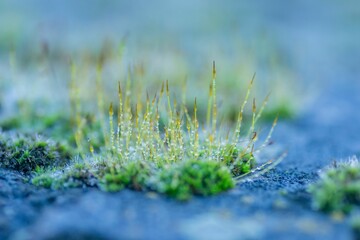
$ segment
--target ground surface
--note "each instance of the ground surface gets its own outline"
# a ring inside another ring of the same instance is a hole
[[[360,153],[360,110],[360,71],[357,66],[360,61],[359,34],[355,27],[359,22],[359,12],[355,12],[349,21],[347,13],[351,12],[351,5],[341,5],[329,4],[328,11],[318,12],[309,0],[293,6],[285,1],[274,1],[278,4],[289,4],[286,11],[278,15],[276,6],[263,7],[260,3],[251,9],[259,14],[268,27],[277,33],[284,51],[292,62],[293,67],[301,79],[306,83],[308,91],[314,92],[312,86],[316,87],[315,95],[297,119],[280,123],[275,131],[274,138],[276,144],[289,152],[288,157],[275,169],[252,181],[241,184],[234,189],[218,196],[206,198],[196,198],[184,204],[158,195],[139,193],[126,190],[114,194],[104,193],[94,189],[78,189],[61,192],[39,189],[27,183],[20,174],[0,168],[0,239],[134,239],[138,238],[157,239],[281,239],[353,239],[351,228],[347,223],[333,220],[327,215],[312,210],[310,196],[306,191],[307,185],[315,180],[319,169],[337,159]],[[336,26],[341,20],[347,23]],[[301,43],[307,46],[300,49]]]

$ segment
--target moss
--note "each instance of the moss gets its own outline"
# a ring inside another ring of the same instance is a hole
[[[295,115],[294,110],[291,106],[285,103],[280,103],[282,104],[278,104],[278,105],[268,109],[265,109],[263,113],[262,114],[262,118],[260,118],[264,121],[273,121],[277,116],[281,119],[293,119]]]
[[[107,173],[102,177],[102,186],[105,191],[114,192],[118,191],[124,188],[127,188],[135,190],[142,190],[146,189],[146,183],[150,176],[150,170],[148,166],[143,163],[139,162],[132,162],[128,164],[119,168],[113,167],[107,169]]]
[[[71,154],[65,146],[58,143],[43,140],[40,136],[20,136],[13,138],[1,136],[0,141],[0,166],[5,168],[12,169],[25,173],[29,173],[39,167],[44,168],[59,166],[59,167],[64,166],[71,159]]]
[[[20,118],[16,117],[9,117],[11,118],[2,119],[4,120],[0,121],[0,128],[4,131],[8,131],[13,129],[17,129],[21,127],[21,122],[22,122]]]
[[[32,183],[37,186],[48,188],[57,189],[75,188],[82,187],[92,187],[97,186],[97,179],[93,171],[95,168],[92,168],[87,165],[83,163],[75,163],[75,164],[67,167],[67,168],[59,170],[53,170],[37,172],[35,176],[32,180]]]
[[[158,169],[151,175],[152,169],[144,163],[139,161],[129,163],[120,167],[116,165],[98,170],[94,173],[91,169],[99,168],[93,166],[92,168],[84,164],[76,164],[63,170],[44,172],[40,172],[31,180],[34,185],[55,189],[98,186],[98,182],[100,182],[100,186],[104,191],[113,192],[119,191],[125,188],[140,191],[151,189],[175,198],[179,200],[186,200],[190,198],[194,195],[204,196],[213,195],[234,187],[234,182],[228,169],[218,162],[208,161],[191,160],[179,165],[171,165],[167,168]]]
[[[313,196],[313,203],[315,208],[327,212],[333,212],[350,213],[352,209],[356,206],[360,204],[360,165],[357,159],[355,158],[348,163],[335,165],[335,166],[324,171],[321,176],[318,182],[312,185],[309,189]]]
[[[52,139],[65,142],[74,149],[75,153],[76,142],[74,133],[76,129],[75,125],[71,117],[64,113],[48,114],[39,114],[34,111],[23,113],[7,118],[0,120],[0,129],[6,132],[7,131],[15,130],[18,132],[25,134],[33,134],[37,133],[46,136],[51,136]],[[95,150],[99,150],[103,146],[105,141],[102,133],[100,124],[92,114],[84,114],[83,125],[81,132],[83,137],[81,144],[87,146],[81,150],[88,149],[87,139],[91,139],[91,143]],[[30,105],[28,108],[33,109]]]
[[[61,140],[67,139],[68,134],[69,135],[73,133],[72,126],[70,119],[66,115],[61,113],[53,114],[39,114],[34,110],[28,110],[35,108],[31,106],[27,106],[26,112],[19,110],[20,114],[6,118],[2,119],[0,122],[0,128],[4,131],[16,130],[16,131],[24,133],[39,133],[45,135],[50,135],[56,139],[59,136],[61,136]]]
[[[255,163],[255,159],[252,153],[246,153],[239,157],[239,158],[235,163],[231,171],[232,172],[234,176],[238,176],[242,174],[250,172],[254,167],[256,162]]]
[[[92,171],[90,167],[85,164],[81,163],[77,163],[62,174],[60,178],[56,180],[52,186],[55,189],[69,188],[86,187],[93,187],[97,185],[97,179]]]
[[[353,239],[360,239],[360,216],[358,212],[357,214],[353,214],[355,215],[351,217],[350,222],[353,232],[355,238]]]
[[[65,156],[69,150],[61,145],[50,146],[47,141],[32,142],[22,138],[13,141],[10,148],[7,142],[3,143],[6,154],[11,153],[3,165],[25,172],[37,170],[31,182],[38,186],[55,189],[83,187],[99,187],[105,191],[114,192],[126,188],[137,190],[154,190],[180,200],[186,200],[194,195],[207,196],[216,194],[234,187],[236,177],[249,172],[255,165],[255,159],[249,146],[254,146],[257,139],[256,134],[257,130],[256,124],[261,115],[263,107],[256,111],[256,103],[254,98],[251,113],[243,113],[250,96],[253,80],[250,83],[240,113],[236,112],[234,116],[235,123],[231,124],[228,132],[223,131],[220,119],[219,103],[216,97],[216,71],[214,62],[207,103],[201,103],[207,111],[201,112],[195,99],[191,113],[173,99],[167,82],[161,86],[160,94],[151,99],[147,96],[146,104],[141,99],[141,93],[131,93],[131,89],[137,89],[136,85],[131,87],[132,81],[128,81],[124,87],[118,86],[118,102],[110,104],[108,118],[104,112],[108,101],[102,89],[102,63],[98,67],[96,88],[98,100],[98,113],[85,115],[81,105],[87,106],[78,95],[77,90],[84,88],[81,83],[71,82],[70,98],[73,116],[60,114],[38,114],[31,103],[20,103],[19,108],[20,115],[7,122],[0,123],[5,130],[16,130],[20,132],[39,132],[55,139],[64,140],[80,154],[82,161],[87,158],[86,154],[90,152],[93,159],[101,159],[106,163],[100,167],[86,160],[86,164],[65,161],[59,163],[59,156]],[[79,78],[76,73],[76,66],[72,64],[71,73],[72,81]],[[276,123],[275,121],[263,145],[267,144]],[[245,131],[246,135],[239,135]],[[249,138],[251,132],[254,136]]]
[[[35,176],[32,180],[32,184],[34,184],[34,185],[46,188],[51,188],[53,183],[53,177],[51,175],[47,174],[40,174],[42,175]]]
[[[221,149],[221,153],[220,154],[225,165],[229,167],[233,176],[238,176],[242,174],[250,172],[251,170],[255,165],[255,159],[252,153],[244,153],[235,147],[234,145],[229,144],[227,145]]]
[[[157,190],[179,200],[186,200],[192,197],[192,195],[207,196],[216,194],[234,187],[234,182],[228,169],[218,162],[210,161],[188,160],[184,164],[169,166],[171,167],[160,172],[157,186]]]

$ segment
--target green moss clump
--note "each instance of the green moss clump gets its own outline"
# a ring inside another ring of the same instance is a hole
[[[217,162],[211,161],[189,160],[184,163],[171,165],[168,167],[152,169],[149,165],[139,161],[133,162],[120,166],[116,164],[109,166],[102,166],[102,168],[92,166],[91,168],[84,164],[76,164],[67,168],[65,171],[57,170],[59,171],[41,172],[32,179],[32,183],[38,186],[55,189],[80,187],[99,186],[104,190],[110,192],[115,192],[127,188],[139,191],[147,190],[151,189],[175,198],[179,200],[189,200],[193,195],[206,196],[216,194],[234,187],[235,183],[228,168]],[[95,172],[89,169],[97,169]]]
[[[277,106],[264,110],[263,114],[262,112],[262,118],[260,118],[264,121],[272,121],[277,117],[279,117],[281,119],[290,119],[294,118],[295,115],[294,110],[291,106],[285,103],[281,103],[283,104],[278,104]]]
[[[98,181],[96,175],[89,166],[83,163],[77,163],[68,167],[63,170],[52,170],[43,172],[43,171],[39,172],[33,177],[32,182],[34,185],[43,187],[47,188],[58,189],[74,188],[81,187],[92,187],[97,186]]]
[[[18,103],[18,114],[0,120],[0,128],[4,131],[15,130],[28,133],[35,132],[44,134],[48,132],[54,133],[58,133],[62,132],[62,138],[65,135],[72,134],[72,126],[71,119],[68,115],[64,113],[42,114],[38,113],[35,109],[37,106],[34,104],[26,103]]]
[[[107,99],[103,99],[105,93],[102,89],[102,64],[97,67],[96,87],[99,110],[97,114],[84,115],[81,99],[78,90],[82,85],[75,82],[78,77],[75,64],[71,64],[70,104],[72,109],[69,115],[40,115],[31,111],[29,107],[22,107],[23,113],[14,124],[3,124],[7,129],[16,128],[19,132],[23,129],[37,130],[56,139],[63,139],[75,148],[86,164],[72,162],[61,164],[53,163],[57,158],[53,152],[39,156],[31,145],[22,143],[13,143],[20,146],[21,152],[15,147],[16,152],[8,159],[16,159],[16,163],[5,163],[24,172],[41,167],[45,172],[37,173],[32,179],[33,184],[53,189],[94,186],[99,187],[105,191],[114,192],[126,188],[137,190],[153,190],[180,200],[186,200],[195,195],[200,196],[214,195],[234,187],[236,182],[255,167],[254,148],[257,139],[257,121],[261,116],[267,100],[257,110],[255,98],[253,100],[250,115],[244,112],[251,93],[254,77],[250,82],[240,111],[234,115],[236,120],[227,133],[222,128],[222,122],[218,118],[218,102],[216,98],[216,73],[215,62],[213,62],[212,80],[210,85],[207,104],[203,101],[202,106],[207,106],[207,113],[198,112],[198,105],[196,97],[190,113],[184,105],[178,105],[176,100],[171,97],[168,82],[162,84],[160,93],[151,100],[147,93],[146,103],[142,101],[140,92],[135,103],[131,90],[136,89],[129,80],[124,87],[118,86],[118,101],[109,105],[108,118],[104,112]],[[275,120],[262,146],[267,146],[277,120]],[[199,115],[206,116],[206,123],[200,126]],[[49,149],[47,143],[37,144],[38,148]],[[105,164],[100,169],[96,164],[99,159]],[[60,147],[57,152],[59,156],[66,152]],[[86,161],[88,152],[91,153],[90,161]],[[261,171],[269,165],[263,163]],[[35,153],[35,160],[31,156]],[[5,153],[12,152],[6,149]],[[241,135],[245,130],[247,134]]]
[[[51,188],[54,180],[52,176],[48,174],[42,174],[37,176],[36,176],[31,180],[32,184],[46,188]]]
[[[360,239],[360,216],[358,212],[357,214],[355,214],[350,218],[350,222],[353,232],[355,238],[353,239]]]
[[[238,176],[249,172],[254,168],[255,164],[256,164],[255,159],[252,153],[245,153],[236,161],[231,170],[234,176]]]
[[[222,148],[220,155],[222,157],[222,161],[230,168],[232,175],[236,177],[237,176],[250,172],[256,164],[255,159],[252,153],[251,152],[247,152],[243,153],[243,152],[238,150],[235,146],[229,144]]]
[[[165,169],[160,172],[157,186],[157,190],[171,197],[173,197],[179,200],[186,200],[192,197],[192,195],[207,196],[216,194],[234,187],[234,181],[228,169],[218,162],[212,161],[189,160],[180,165],[172,165],[169,169]]]
[[[9,117],[11,118],[7,118],[0,121],[0,128],[4,131],[8,131],[13,129],[17,129],[21,127],[21,123],[22,123],[21,119],[18,117]]]
[[[14,138],[7,138],[4,136],[0,136],[0,166],[5,168],[12,169],[25,173],[28,173],[35,170],[38,167],[44,168],[53,167],[60,167],[64,166],[70,160],[71,156],[71,152],[63,145],[59,143],[55,143],[48,141],[43,140],[40,136],[21,136]]]
[[[326,212],[339,212],[347,214],[352,210],[355,206],[360,204],[360,165],[357,159],[353,158],[349,163],[340,164],[326,170],[321,176],[319,181],[311,186],[309,189],[313,196],[313,202],[315,208]]]
[[[69,188],[86,187],[93,187],[97,185],[97,179],[95,175],[90,168],[90,167],[85,164],[81,163],[77,163],[64,172],[61,177],[57,180],[56,180],[52,186],[55,189]]]
[[[20,114],[12,117],[6,118],[0,120],[0,129],[5,132],[13,130],[25,134],[33,134],[38,133],[45,136],[51,136],[51,138],[57,141],[65,141],[74,148],[79,144],[87,146],[87,139],[91,139],[91,143],[95,150],[99,150],[105,143],[104,137],[101,130],[101,126],[98,120],[91,114],[84,114],[81,120],[81,133],[83,137],[80,142],[76,143],[76,138],[74,134],[78,128],[75,123],[75,121],[72,117],[65,113],[47,114],[40,114],[35,111],[20,111]],[[35,107],[25,105],[27,109],[31,109]],[[83,148],[82,151],[88,148]],[[79,154],[80,152],[75,152]]]
[[[142,162],[132,162],[119,168],[115,167],[108,168],[102,179],[102,186],[105,191],[114,192],[118,191],[124,188],[129,188],[134,190],[138,190],[138,191],[146,189],[146,184],[150,176],[150,168]]]

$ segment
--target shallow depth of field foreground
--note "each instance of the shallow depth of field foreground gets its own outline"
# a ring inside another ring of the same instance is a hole
[[[259,1],[138,1],[56,1],[33,0],[29,1],[5,0],[0,3],[0,239],[255,239],[360,239],[360,114],[358,110],[360,103],[360,4],[354,0],[343,2],[332,0],[290,2],[279,0],[269,2]]]

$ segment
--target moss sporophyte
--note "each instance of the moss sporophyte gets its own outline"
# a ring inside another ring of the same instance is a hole
[[[129,76],[124,89],[119,82],[117,94],[118,99],[116,103],[110,103],[107,117],[104,113],[105,104],[103,99],[102,78],[102,65],[98,64],[96,86],[99,113],[95,114],[99,120],[98,134],[104,139],[103,146],[94,146],[93,140],[88,141],[81,109],[82,103],[76,94],[76,90],[70,90],[70,94],[75,126],[75,140],[80,157],[78,161],[65,161],[67,165],[61,164],[45,164],[35,162],[26,171],[34,171],[37,166],[43,170],[33,173],[33,184],[54,188],[81,187],[99,187],[105,191],[118,191],[124,188],[128,188],[140,191],[155,191],[182,200],[190,199],[194,195],[204,196],[213,195],[231,188],[239,181],[250,176],[266,171],[281,161],[284,155],[274,161],[270,161],[257,165],[255,156],[257,152],[269,145],[272,132],[277,122],[276,117],[267,137],[262,144],[258,144],[257,123],[261,116],[268,101],[267,96],[258,109],[255,99],[251,101],[251,117],[249,123],[243,124],[244,112],[249,99],[255,76],[254,75],[247,89],[243,103],[239,107],[237,119],[231,130],[223,126],[219,118],[216,86],[217,86],[215,61],[213,62],[212,77],[209,89],[206,118],[203,124],[198,115],[198,103],[195,97],[191,113],[184,103],[180,103],[171,97],[168,81],[162,83],[160,91],[152,97],[147,93],[144,101],[133,102],[131,89],[132,80]],[[31,158],[31,149],[25,148],[16,159],[14,166],[20,166]],[[72,82],[69,88],[76,88],[76,65],[72,63]],[[51,162],[58,162],[57,156],[47,158]],[[141,95],[136,99],[143,99]]]

